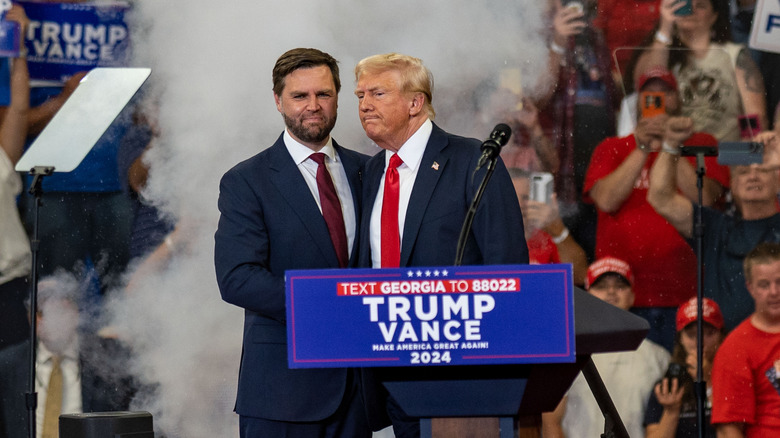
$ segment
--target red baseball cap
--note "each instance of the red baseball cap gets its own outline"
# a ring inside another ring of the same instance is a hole
[[[627,280],[629,284],[633,287],[634,283],[634,278],[630,267],[627,262],[617,258],[608,256],[599,259],[590,265],[587,272],[586,289],[587,289],[603,275],[609,273],[615,273],[620,275]]]
[[[641,75],[637,82],[636,90],[641,90],[647,83],[649,81],[653,79],[657,79],[662,81],[671,88],[676,91],[679,88],[675,77],[671,71],[661,66],[656,66],[651,68]]]
[[[696,321],[697,317],[697,298],[693,297],[687,302],[682,304],[678,309],[676,317],[676,330],[681,331],[689,324]],[[722,329],[724,325],[724,319],[718,304],[714,301],[705,297],[702,302],[703,321],[708,323],[718,329]]]

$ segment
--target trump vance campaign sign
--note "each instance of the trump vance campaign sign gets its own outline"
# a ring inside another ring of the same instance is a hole
[[[568,264],[553,265],[520,265],[399,268],[395,269],[292,270],[286,272],[288,349],[289,368],[454,365],[467,365],[575,362],[572,267]]]

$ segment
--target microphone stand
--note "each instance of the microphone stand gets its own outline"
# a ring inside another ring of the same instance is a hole
[[[29,295],[30,301],[30,335],[28,391],[25,395],[26,404],[28,413],[29,437],[36,438],[36,421],[37,395],[35,391],[36,371],[37,319],[38,265],[37,260],[40,242],[38,234],[39,226],[39,209],[41,205],[42,185],[43,178],[53,173],[55,167],[47,166],[36,166],[29,171],[33,178],[29,191],[34,197],[34,217],[31,244],[32,261],[30,291]]]
[[[703,377],[703,264],[702,260],[703,242],[703,233],[704,229],[702,216],[703,208],[703,179],[705,174],[704,153],[698,152],[696,155],[696,170],[697,180],[698,202],[695,216],[696,220],[694,228],[694,232],[696,243],[697,270],[697,372],[695,386],[695,390],[697,402],[697,426],[699,438],[704,438],[704,430],[705,424],[704,420],[706,397],[706,384]]]
[[[478,206],[485,191],[488,182],[492,176],[495,169],[498,158],[498,153],[494,156],[489,158],[487,170],[467,212],[460,234],[458,241],[454,266],[461,266],[469,233],[471,229]],[[478,166],[475,172],[481,167],[482,166]],[[480,162],[483,162],[481,157]]]
[[[702,215],[703,209],[703,179],[706,173],[704,156],[715,156],[719,154],[718,149],[710,146],[683,146],[681,150],[681,156],[696,156],[696,167],[698,200],[694,213],[695,220],[693,232],[696,244],[695,250],[697,262],[697,343],[697,371],[694,385],[696,400],[698,438],[704,438],[705,418],[705,406],[707,398],[706,391],[706,383],[703,376],[703,264],[702,256],[704,228]]]

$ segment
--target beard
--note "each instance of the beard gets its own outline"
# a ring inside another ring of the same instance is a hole
[[[336,122],[336,114],[332,118],[325,117],[321,123],[305,125],[300,119],[295,119],[282,112],[282,114],[285,124],[292,134],[297,138],[303,142],[310,143],[320,143],[327,139]]]

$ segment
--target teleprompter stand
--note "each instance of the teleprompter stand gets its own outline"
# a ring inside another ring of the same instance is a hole
[[[29,315],[31,347],[36,345],[37,323],[37,300],[38,256],[40,244],[39,237],[39,209],[41,205],[42,185],[43,178],[52,174],[54,170],[54,166],[35,166],[29,171],[33,178],[29,192],[34,198],[34,217],[31,241],[31,250],[32,260],[30,290],[30,311]],[[36,436],[36,425],[37,393],[35,392],[36,354],[36,348],[29,348],[29,367],[28,390],[25,398],[28,415],[28,426],[31,438]]]
[[[33,177],[30,192],[34,197],[34,220],[31,241],[32,260],[30,290],[30,335],[28,392],[25,396],[28,419],[29,438],[36,438],[36,426],[37,394],[35,390],[37,330],[38,255],[41,243],[38,234],[43,178],[55,172],[71,172],[77,167],[121,111],[149,76],[152,70],[145,68],[96,68],[84,77],[77,88],[17,163],[15,171],[28,172]]]

